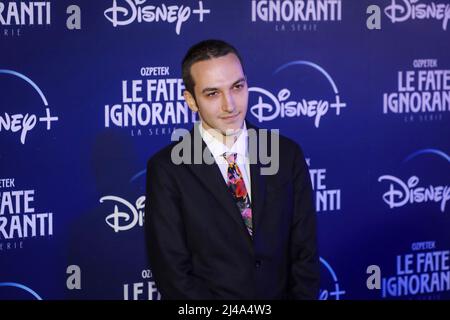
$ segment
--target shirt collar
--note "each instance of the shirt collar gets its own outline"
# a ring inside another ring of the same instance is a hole
[[[244,120],[243,128],[236,141],[231,148],[229,148],[221,142],[215,138],[208,132],[203,127],[202,123],[200,123],[199,128],[200,134],[208,147],[212,154],[215,159],[224,159],[222,155],[226,152],[234,152],[238,154],[238,158],[245,159],[247,156],[247,140],[248,134],[246,124]]]

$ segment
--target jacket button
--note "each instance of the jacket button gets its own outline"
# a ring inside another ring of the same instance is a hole
[[[261,261],[260,260],[256,260],[255,262],[255,266],[256,268],[260,268],[261,264]]]

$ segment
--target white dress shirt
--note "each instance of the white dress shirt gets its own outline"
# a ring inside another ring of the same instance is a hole
[[[211,152],[219,168],[226,183],[228,179],[227,178],[228,163],[223,156],[223,152],[232,153],[237,153],[236,162],[242,174],[247,192],[251,202],[251,191],[250,168],[250,163],[248,153],[248,135],[246,125],[244,120],[243,128],[237,139],[231,148],[229,148],[224,144],[211,135],[208,131],[204,129],[202,123],[200,123],[199,128],[200,134],[203,140]]]

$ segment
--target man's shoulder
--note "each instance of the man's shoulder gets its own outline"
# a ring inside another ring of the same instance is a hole
[[[268,142],[275,140],[268,138],[275,135],[278,139],[280,153],[284,154],[285,153],[290,153],[294,154],[298,153],[303,154],[303,150],[299,143],[292,139],[284,135],[280,134],[279,130],[275,129],[267,129],[258,127],[251,123],[247,122],[247,130],[255,130],[258,134],[265,131],[267,132]]]
[[[183,158],[184,152],[188,151],[188,155],[191,148],[191,143],[193,138],[194,132],[194,127],[188,131],[185,129],[180,130],[175,137],[178,139],[163,147],[154,153],[149,159],[147,163],[149,165],[161,165],[167,167],[173,167],[177,164],[180,157]],[[172,159],[175,155],[176,159]]]
[[[284,148],[286,151],[293,152],[298,151],[302,152],[302,149],[299,143],[294,140],[293,139],[283,135],[279,134],[280,144],[280,148]]]
[[[164,165],[166,166],[171,164],[172,163],[171,159],[172,153],[173,148],[179,143],[181,143],[179,141],[175,141],[165,146],[157,151],[148,159],[147,164],[150,165]]]

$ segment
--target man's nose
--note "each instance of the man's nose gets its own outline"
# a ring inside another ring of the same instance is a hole
[[[222,107],[225,112],[231,113],[236,109],[235,105],[234,100],[231,94],[224,94],[223,96]]]

